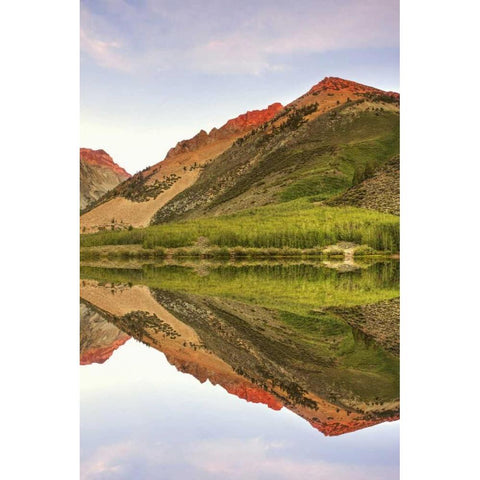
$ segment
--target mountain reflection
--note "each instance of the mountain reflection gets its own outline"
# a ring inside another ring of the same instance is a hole
[[[93,308],[84,303],[80,302],[80,365],[87,365],[93,363],[103,363],[110,358],[113,351],[125,343],[130,337],[130,336],[109,322]]]
[[[183,265],[148,265],[129,268],[90,265],[81,267],[81,363],[104,361],[120,345],[132,337],[164,353],[168,361],[180,371],[194,376],[200,381],[220,385],[228,392],[250,402],[263,403],[275,410],[285,407],[307,420],[312,426],[326,435],[338,435],[399,418],[399,321],[398,262],[389,260],[374,264],[345,269],[311,263],[269,264],[220,264],[187,262]]]

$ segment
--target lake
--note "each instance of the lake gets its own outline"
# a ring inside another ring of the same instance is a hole
[[[399,261],[391,259],[341,262],[292,259],[279,261],[212,261],[185,259],[157,264],[106,261],[81,264],[80,288],[81,438],[81,479],[295,479],[310,476],[315,479],[382,480],[399,479]]]

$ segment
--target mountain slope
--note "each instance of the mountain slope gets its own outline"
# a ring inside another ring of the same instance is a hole
[[[370,177],[365,179],[360,183],[353,186],[344,193],[337,197],[331,199],[326,202],[327,205],[336,206],[353,206],[375,210],[396,215],[400,215],[400,160],[398,155],[392,158],[380,168]]]
[[[399,151],[399,95],[338,78],[327,77],[284,108],[278,103],[255,115],[247,114],[229,122],[218,130],[214,129],[208,134],[203,131],[188,141],[179,142],[167,155],[164,161],[138,174],[108,194],[99,204],[81,217],[81,223],[87,233],[105,229],[124,229],[129,226],[138,227],[180,219],[231,213],[251,207],[286,201],[301,197],[316,197],[321,201],[336,195],[350,188],[355,169],[370,162],[377,167]]]
[[[110,192],[81,216],[81,229],[89,232],[108,228],[121,229],[130,226],[139,227],[148,225],[155,212],[182,191],[192,185],[198,177],[202,168],[206,163],[220,154],[231,146],[234,141],[256,127],[271,119],[283,108],[281,104],[275,103],[265,109],[248,112],[230,120],[219,129],[215,128],[208,133],[203,130],[189,140],[182,141],[169,151],[163,161],[136,174],[128,181]]]
[[[83,210],[96,201],[109,191],[125,180],[132,176],[113,161],[113,159],[103,150],[93,150],[85,148],[80,148],[80,208]]]
[[[355,170],[371,162],[376,169],[399,150],[399,125],[398,104],[385,102],[379,97],[347,102],[334,107],[328,112],[315,116],[317,112],[309,113],[317,104],[286,114],[281,127],[274,127],[277,120],[266,125],[264,130],[237,141],[235,145],[207,165],[196,183],[176,197],[157,212],[152,223],[162,223],[178,219],[234,213],[245,209],[307,197],[323,200],[343,192],[351,186]]]

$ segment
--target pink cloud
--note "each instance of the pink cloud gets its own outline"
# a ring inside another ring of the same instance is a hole
[[[102,67],[126,71],[142,69],[173,69],[180,65],[184,68],[207,73],[240,73],[255,74],[284,68],[277,56],[298,53],[315,53],[348,48],[389,47],[398,46],[398,1],[373,0],[303,1],[295,4],[284,2],[268,2],[247,6],[243,10],[223,2],[201,5],[184,2],[176,4],[148,2],[142,7],[121,2],[107,3],[112,13],[93,13],[86,4],[82,4],[82,29],[89,29],[82,38],[82,50]],[[232,23],[232,17],[239,20]]]

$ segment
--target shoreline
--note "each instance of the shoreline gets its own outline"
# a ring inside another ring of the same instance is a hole
[[[234,247],[199,247],[195,246],[171,248],[145,248],[141,245],[135,244],[128,245],[109,245],[85,247],[80,247],[80,260],[121,259],[127,260],[132,259],[172,259],[176,258],[215,259],[239,259],[248,258],[297,259],[308,258],[348,260],[360,258],[377,258],[400,259],[400,252],[378,251],[364,245],[340,244],[323,247],[303,249],[286,247],[282,248],[251,248],[238,246]]]

